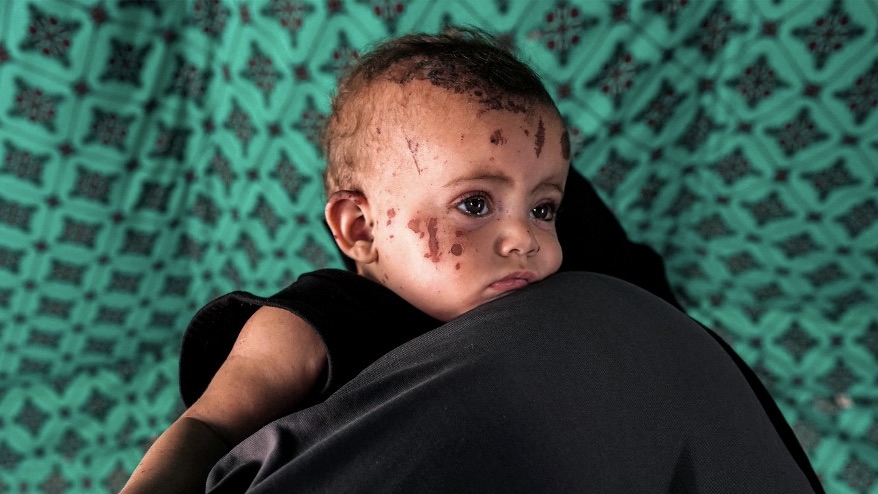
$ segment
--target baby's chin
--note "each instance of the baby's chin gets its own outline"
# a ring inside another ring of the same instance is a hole
[[[507,296],[516,293],[544,280],[549,277],[553,276],[558,271],[556,270],[547,275],[537,278],[523,286],[500,292],[477,302],[470,303],[469,305],[461,304],[456,307],[451,306],[447,307],[424,306],[409,299],[403,294],[396,293],[404,298],[421,311],[438,320],[446,323],[471,311],[476,308]]]
[[[450,322],[473,308],[471,307],[461,310],[457,310],[439,309],[431,307],[419,307],[416,305],[417,308],[431,317],[444,323]]]
[[[444,323],[449,322],[474,309],[491,300],[485,300],[480,303],[462,304],[451,304],[444,306],[439,306],[428,304],[419,304],[413,301],[408,301],[418,309],[431,317]]]

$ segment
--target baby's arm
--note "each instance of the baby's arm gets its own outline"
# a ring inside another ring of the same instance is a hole
[[[150,448],[122,491],[126,494],[142,492],[204,492],[206,478],[213,465],[235,445],[266,424],[295,410],[313,389],[326,365],[326,350],[320,337],[310,325],[289,311],[263,306],[244,325],[229,355],[201,397],[164,432]]]

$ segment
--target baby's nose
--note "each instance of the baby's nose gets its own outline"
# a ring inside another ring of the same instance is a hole
[[[502,221],[497,242],[497,252],[503,256],[509,256],[513,254],[531,256],[535,254],[539,251],[539,244],[532,230],[532,226],[529,218],[524,220],[515,218],[508,218]]]

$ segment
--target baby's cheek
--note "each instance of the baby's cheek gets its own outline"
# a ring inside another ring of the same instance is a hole
[[[456,263],[460,261],[460,257],[466,253],[468,249],[469,240],[465,232],[459,229],[453,228],[446,228],[446,236],[449,240],[450,247],[448,252],[451,254],[452,260]]]
[[[448,229],[443,227],[439,218],[427,216],[423,217],[418,216],[414,216],[407,222],[406,227],[408,231],[408,235],[415,235],[410,240],[414,242],[419,242],[424,250],[423,257],[433,263],[438,264],[444,261],[449,257],[448,236]],[[461,252],[462,246],[452,249],[459,253]]]
[[[410,237],[410,240],[419,243],[423,252],[423,258],[436,266],[438,270],[450,265],[454,270],[460,270],[466,266],[466,260],[478,250],[475,246],[475,241],[472,237],[472,232],[461,229],[459,224],[445,220],[441,217],[421,216],[417,215],[409,220],[406,225],[406,235]]]
[[[559,269],[563,258],[563,254],[561,246],[556,235],[551,235],[545,242],[546,250],[545,254],[549,257],[551,265],[551,271],[554,272]]]
[[[448,239],[447,251],[448,255],[447,259],[452,263],[456,271],[471,265],[472,261],[471,258],[477,251],[476,244],[471,234],[458,228],[450,228],[446,230],[444,237]]]

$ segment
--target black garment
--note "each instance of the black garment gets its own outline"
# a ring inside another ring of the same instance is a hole
[[[708,333],[681,312],[632,285],[610,277],[586,273],[561,273],[519,292],[484,305],[387,353],[320,404],[277,420],[243,442],[216,465],[208,481],[208,493],[356,492],[447,493],[621,492],[802,493],[821,491],[807,464],[801,466],[734,361]]]
[[[600,198],[590,183],[575,169],[571,168],[565,186],[565,194],[556,219],[556,227],[564,258],[559,271],[586,271],[605,274],[630,282],[652,293],[682,310],[671,289],[667,279],[662,258],[649,246],[631,241],[613,213]]]
[[[348,271],[325,269],[302,275],[296,282],[269,298],[260,297],[244,291],[231,292],[210,302],[195,315],[185,333],[182,345],[180,363],[180,388],[184,403],[189,407],[198,399],[228,355],[244,323],[262,306],[280,307],[297,314],[317,330],[327,348],[328,368],[325,383],[311,399],[326,397],[386,352],[411,339],[439,326],[441,322],[416,309],[384,286]]]

